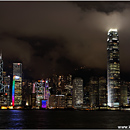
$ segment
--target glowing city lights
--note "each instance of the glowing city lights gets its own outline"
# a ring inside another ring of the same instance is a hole
[[[47,100],[42,100],[42,108],[46,108],[47,106]]]
[[[14,102],[15,98],[14,100],[15,96],[14,98],[15,92],[15,76],[13,76],[13,80],[12,91],[12,104],[14,107]]]

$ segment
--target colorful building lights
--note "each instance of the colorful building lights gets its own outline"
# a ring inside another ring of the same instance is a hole
[[[50,95],[49,88],[49,82],[47,78],[45,81],[44,96],[44,99],[47,99],[47,108],[49,105],[49,99]]]
[[[42,108],[46,108],[47,106],[47,100],[42,100]]]
[[[15,92],[15,76],[13,76],[13,80],[12,91],[12,104],[14,107],[14,103],[15,97],[14,98]]]

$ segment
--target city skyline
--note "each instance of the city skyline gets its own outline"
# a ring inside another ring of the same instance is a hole
[[[1,116],[0,129],[11,129],[65,129],[117,129],[130,128],[129,122],[130,118],[130,59],[129,61],[130,53],[130,35],[130,1],[121,2],[113,1],[62,1],[1,1],[0,4],[0,114]]]
[[[49,77],[53,73],[69,73],[73,69],[79,66],[85,66],[92,69],[98,68],[106,71],[107,63],[106,41],[107,35],[107,31],[111,28],[117,28],[120,36],[120,52],[121,72],[124,77],[128,79],[130,74],[130,70],[129,66],[130,62],[127,58],[130,56],[129,49],[129,27],[129,23],[130,19],[129,15],[130,9],[130,2],[1,2],[0,7],[0,15],[1,19],[0,24],[0,44],[3,56],[4,65],[4,69],[11,73],[12,69],[12,65],[15,61],[23,64],[23,71],[25,75],[34,79],[39,79]]]
[[[22,75],[22,63],[13,63],[13,74],[11,77],[13,76],[12,87],[12,102],[9,101],[10,95],[9,93],[11,89],[10,88],[10,78],[9,74],[7,78],[6,72],[3,71],[3,65],[2,52],[1,55],[1,64],[2,62],[1,73],[2,77],[1,78],[5,80],[0,82],[3,83],[3,87],[1,94],[1,105],[3,104],[5,105],[0,108],[4,109],[11,106],[7,105],[11,103],[11,104],[14,108],[14,109],[26,107],[28,106],[37,109],[58,109],[65,109],[70,107],[76,109],[87,109],[91,110],[102,109],[108,109],[108,107],[115,110],[120,108],[120,110],[122,106],[129,106],[129,86],[130,82],[125,82],[124,80],[120,80],[120,66],[119,39],[118,30],[116,29],[109,29],[108,33],[107,42],[107,49],[106,47],[107,55],[107,83],[105,77],[100,77],[102,76],[95,77],[93,74],[93,77],[89,78],[89,83],[85,83],[84,87],[82,76],[76,77],[69,74],[68,76],[54,74],[53,77],[38,80],[38,83],[36,80],[31,82],[26,79],[23,80]],[[73,86],[72,83],[72,76],[73,78]],[[29,103],[32,101],[32,104]],[[107,95],[107,99],[106,101],[106,97]]]

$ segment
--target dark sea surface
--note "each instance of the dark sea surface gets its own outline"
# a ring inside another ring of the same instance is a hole
[[[83,111],[63,110],[0,110],[0,128],[3,129],[34,129],[53,128],[77,128],[84,128],[88,129],[92,128],[94,129],[99,128],[110,129],[117,129],[119,125],[126,125],[126,126],[130,125],[130,111]]]

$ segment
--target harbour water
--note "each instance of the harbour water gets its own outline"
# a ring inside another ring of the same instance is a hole
[[[86,111],[66,110],[0,110],[0,128],[3,129],[37,129],[56,128],[56,129],[60,128],[60,129],[64,128],[68,129],[71,128],[77,129],[75,128],[81,129],[79,128],[92,129],[117,129],[118,127],[119,126],[125,126],[123,125],[129,126],[130,124],[130,111]]]

